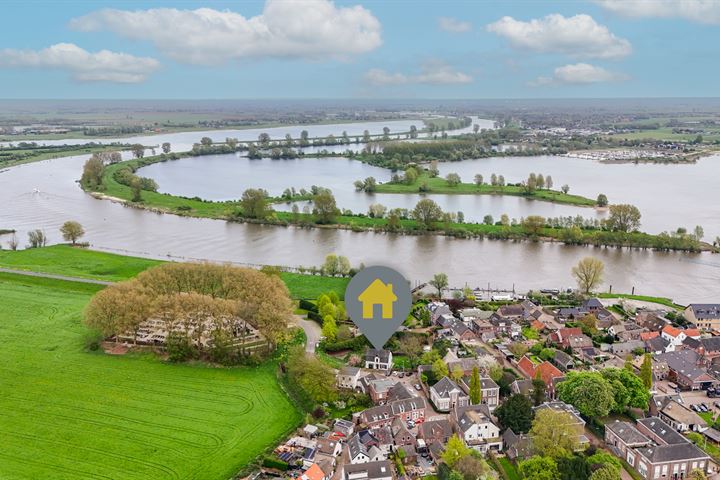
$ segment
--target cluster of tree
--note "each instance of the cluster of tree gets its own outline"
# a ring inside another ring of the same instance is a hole
[[[647,409],[650,394],[642,379],[627,369],[608,368],[598,372],[569,372],[565,380],[557,386],[559,399],[576,407],[580,413],[589,418],[605,417],[611,412],[620,413],[624,412],[629,408]]]
[[[321,268],[321,271],[324,275],[333,277],[338,276],[347,276],[352,274],[353,272],[349,259],[345,256],[333,254],[328,254],[325,258],[324,262]]]
[[[129,165],[124,165],[117,169],[113,173],[113,179],[120,184],[130,187],[133,193],[132,202],[138,202],[142,200],[141,192],[146,191],[157,192],[158,188],[158,184],[153,179],[139,176],[134,173],[135,170]]]
[[[335,375],[333,370],[314,355],[307,355],[302,345],[298,345],[291,348],[288,353],[287,363],[283,366],[287,373],[288,380],[290,384],[299,389],[315,403],[322,403],[335,401],[338,397],[338,391],[336,385]]]
[[[358,180],[354,182],[354,184],[356,191],[363,191],[369,193],[375,192],[377,187],[377,180],[373,177],[368,177],[364,180]]]
[[[144,132],[145,128],[142,126],[123,125],[121,126],[88,127],[83,127],[83,135],[88,136],[108,136],[121,135],[136,134]]]
[[[249,325],[257,329],[263,336],[269,349],[285,338],[288,332],[287,325],[292,311],[290,298],[286,286],[278,276],[247,268],[203,263],[168,263],[143,271],[135,279],[115,284],[97,293],[90,302],[85,311],[85,323],[106,337],[122,334],[137,337],[138,330],[144,322],[154,318],[163,323],[168,336],[166,346],[174,359],[181,359],[205,354],[217,362],[229,363],[247,354],[245,343]],[[204,346],[200,339],[210,337],[209,346]]]
[[[488,480],[496,478],[496,474],[488,464],[481,454],[477,451],[468,447],[457,435],[452,435],[446,444],[441,457],[441,462],[438,466],[437,475],[438,480]]]
[[[317,300],[316,304],[319,316],[322,320],[322,334],[328,341],[333,342],[338,338],[338,323],[345,321],[347,316],[344,306],[340,301],[339,297],[336,292],[332,291],[327,294],[321,295]]]

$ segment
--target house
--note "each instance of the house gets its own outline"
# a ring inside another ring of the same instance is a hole
[[[687,336],[683,330],[677,328],[670,325],[666,325],[661,332],[661,336],[667,340],[675,347],[680,346]]]
[[[659,417],[669,425],[680,432],[694,431],[701,432],[709,427],[707,424],[699,415],[675,400],[671,400],[660,412]]]
[[[629,321],[618,325],[614,325],[607,330],[617,327],[621,327],[619,332],[614,334],[618,337],[620,341],[642,340],[641,335],[647,332],[645,328],[632,321]]]
[[[474,332],[469,328],[461,321],[455,320],[449,327],[452,332],[453,336],[459,340],[466,341],[473,340],[477,338]]]
[[[658,335],[645,341],[645,351],[649,353],[655,354],[659,354],[664,353],[675,351],[675,345],[665,338]]]
[[[361,425],[365,425],[369,428],[376,428],[391,425],[393,418],[392,409],[390,405],[383,405],[381,406],[371,407],[361,412],[358,417],[358,421]]]
[[[383,349],[368,349],[365,355],[365,368],[381,370],[391,370],[393,363],[391,351]]]
[[[638,420],[637,427],[639,432],[652,440],[656,444],[636,448],[626,454],[626,461],[632,466],[646,479],[666,478],[677,479],[686,478],[691,471],[697,469],[707,473],[710,469],[711,461],[710,456],[691,443],[683,436],[674,431],[670,426],[657,417],[651,417]]]
[[[532,379],[517,379],[510,385],[510,389],[513,394],[520,394],[528,396],[532,394],[533,388]]]
[[[684,310],[684,317],[691,323],[702,329],[720,331],[720,303],[718,304],[691,304]]]
[[[568,354],[561,350],[556,350],[554,355],[552,361],[555,365],[563,371],[568,371],[574,367],[574,361],[572,357]]]
[[[574,327],[572,328],[561,328],[556,331],[552,333],[548,336],[548,340],[563,348],[567,348],[571,346],[569,339],[574,336],[578,336],[583,335],[582,330],[578,327]]]
[[[360,464],[343,465],[341,478],[344,480],[393,480],[393,469],[390,461],[385,460],[383,461],[371,462]]]
[[[702,338],[698,339],[690,337],[686,338],[682,345],[685,347],[693,350],[704,358],[707,362],[714,363],[718,363],[718,359],[720,356],[720,337],[713,336],[715,337]]]
[[[638,340],[630,340],[632,341],[621,342],[615,343],[610,346],[610,351],[614,354],[621,357],[625,357],[635,351],[645,351],[645,342]]]
[[[506,456],[512,460],[519,459],[523,459],[531,456],[533,452],[532,449],[532,439],[526,434],[515,434],[512,429],[508,428],[503,434],[502,438],[503,440],[503,449]]]
[[[635,426],[627,422],[616,420],[605,425],[605,443],[610,446],[617,456],[624,459],[627,457],[627,453],[634,448],[647,446],[651,444],[651,440],[640,432]]]
[[[665,316],[666,312],[662,311],[649,311],[645,310],[637,313],[634,322],[652,332],[659,332],[667,325],[671,323]]]
[[[394,418],[399,418],[403,421],[407,422],[408,420],[412,420],[416,422],[420,422],[424,421],[425,415],[425,410],[427,406],[425,399],[421,397],[412,397],[412,398],[393,401],[389,404],[391,408],[391,412]]]
[[[355,424],[347,420],[341,419],[337,419],[334,424],[332,433],[333,437],[340,439],[345,439],[350,437],[354,431]]]
[[[399,400],[404,400],[414,398],[417,396],[414,393],[410,391],[406,385],[400,382],[397,382],[388,390],[386,398],[388,402],[393,402]]]
[[[593,347],[593,343],[592,339],[588,336],[582,333],[578,335],[573,335],[567,336],[564,340],[563,348],[571,348],[573,352],[579,352],[584,349]]]
[[[606,328],[614,322],[614,317],[611,312],[607,310],[597,298],[592,298],[585,301],[578,307],[560,308],[557,313],[558,318],[564,321],[569,320],[578,320],[590,314],[594,315],[598,321],[598,328]]]
[[[446,419],[440,420],[431,420],[422,423],[418,429],[418,437],[422,439],[428,445],[435,443],[439,443],[444,445],[453,434],[452,424]]]
[[[504,335],[513,338],[519,337],[521,333],[521,326],[513,320],[504,318],[495,313],[487,320],[493,325],[495,333],[498,337]]]
[[[466,308],[460,310],[459,313],[460,318],[467,324],[471,324],[476,321],[487,321],[493,313],[492,311],[483,310],[475,308]]]
[[[559,369],[549,362],[545,361],[536,366],[527,356],[524,356],[517,364],[518,369],[527,377],[532,380],[538,376],[545,382],[548,396],[554,399],[555,387],[555,380],[563,378],[563,374]]]
[[[717,380],[707,372],[702,356],[693,350],[686,349],[678,351],[660,354],[655,356],[653,360],[666,362],[668,366],[668,379],[674,382],[681,388],[688,390],[703,390],[717,383]]]
[[[390,389],[398,382],[391,378],[379,378],[369,382],[367,392],[375,404],[380,404],[386,401]]]
[[[392,421],[391,431],[393,435],[393,441],[396,446],[411,445],[416,445],[416,438],[414,434],[406,427],[406,422],[397,417]]]
[[[454,382],[447,377],[444,377],[430,388],[430,399],[438,411],[448,411],[457,406],[466,406],[470,404],[469,396]]]
[[[355,367],[343,366],[337,376],[337,384],[339,388],[354,390],[359,389],[359,382],[362,375],[362,369]]]
[[[646,331],[641,333],[639,339],[643,341],[648,342],[647,341],[660,336],[660,332],[658,331]]]
[[[328,480],[327,476],[319,466],[314,462],[301,476],[301,480]]]
[[[491,413],[499,404],[499,387],[490,377],[480,377],[481,389],[482,395],[481,404],[487,405]],[[469,395],[470,390],[471,376],[466,374],[460,381],[459,385],[463,390],[463,391]]]
[[[470,447],[483,453],[492,450],[498,451],[502,450],[502,441],[499,427],[493,422],[491,414],[487,405],[473,405],[464,407],[455,407],[450,416],[451,422],[454,429],[463,441]]]
[[[470,322],[470,327],[476,335],[481,337],[491,333],[494,335],[495,333],[495,326],[487,319],[475,318]]]
[[[436,324],[439,318],[443,315],[448,314],[452,316],[451,310],[448,305],[443,302],[436,302],[430,302],[427,306],[430,313],[430,319],[432,324]]]
[[[498,308],[495,314],[504,320],[519,321],[523,318],[525,312],[525,308],[520,304],[513,304],[511,305],[503,305]]]
[[[583,449],[589,444],[589,439],[585,436],[584,431],[586,422],[582,419],[578,411],[572,406],[560,401],[553,401],[549,402],[546,402],[534,408],[536,412],[543,409],[551,409],[558,412],[563,412],[569,414],[569,426],[577,433],[579,446]]]
[[[356,434],[347,441],[347,448],[348,458],[351,464],[374,462],[387,459],[386,457],[377,445],[373,444],[369,446],[362,442],[360,434]]]
[[[317,439],[317,451],[322,454],[334,457],[338,456],[342,450],[342,445],[340,441],[326,437],[321,437]]]
[[[392,284],[385,284],[381,279],[376,279],[357,297],[362,305],[362,317],[365,319],[372,319],[374,316],[374,308],[377,304],[381,306],[381,319],[393,319],[393,304],[397,301],[397,297],[394,293]]]

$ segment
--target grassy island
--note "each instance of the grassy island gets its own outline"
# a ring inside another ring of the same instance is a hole
[[[449,184],[447,180],[439,177],[431,177],[426,174],[422,174],[413,183],[391,182],[377,185],[375,193],[400,194],[416,193],[437,194],[488,195],[506,195],[519,196],[531,199],[578,206],[596,206],[596,201],[585,197],[565,193],[561,191],[546,189],[538,189],[528,192],[524,187],[517,185],[506,185],[502,186],[486,184],[479,185],[471,183],[461,183],[454,185]]]

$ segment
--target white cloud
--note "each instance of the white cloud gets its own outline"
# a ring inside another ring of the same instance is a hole
[[[41,50],[24,50],[8,49],[0,50],[0,68],[54,68],[70,72],[75,80],[90,82],[136,83],[144,81],[148,75],[159,68],[159,62],[153,58],[139,57],[124,53],[118,53],[106,50],[91,53],[71,43],[59,43]]]
[[[449,17],[440,17],[438,20],[438,24],[440,29],[451,33],[462,33],[470,31],[472,29],[472,25],[468,22]]]
[[[577,63],[559,67],[554,70],[552,77],[540,77],[529,83],[532,86],[555,85],[586,85],[605,82],[613,82],[627,80],[628,76],[621,73],[609,71],[603,68],[585,63]]]
[[[262,13],[254,17],[247,18],[238,13],[204,8],[189,10],[166,8],[133,11],[110,9],[100,10],[72,20],[71,27],[83,31],[112,31],[129,39],[150,41],[161,51],[179,62],[211,65],[248,57],[298,57],[316,59],[330,58],[341,59],[370,51],[381,45],[381,25],[371,12],[361,6],[337,7],[330,0],[267,0]]]
[[[713,24],[720,24],[720,3],[716,0],[635,0],[631,1],[623,0],[596,0],[596,2],[604,8],[614,13],[629,17],[681,18],[700,23]]]
[[[391,73],[381,69],[372,69],[365,73],[365,79],[368,83],[377,86],[420,84],[438,85],[461,84],[471,83],[474,78],[449,66],[438,62],[431,62],[423,66],[419,74]]]
[[[533,19],[527,22],[519,20],[506,16],[486,27],[489,31],[507,39],[512,47],[522,50],[550,53],[560,53],[575,57],[600,58],[619,58],[629,55],[633,50],[628,40],[615,36],[606,26],[598,24],[591,16],[583,14],[568,17],[558,14],[551,14],[539,19]]]

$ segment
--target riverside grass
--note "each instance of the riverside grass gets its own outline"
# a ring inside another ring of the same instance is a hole
[[[271,362],[255,368],[214,368],[202,365],[164,363],[152,355],[113,356],[85,350],[88,333],[81,321],[83,307],[101,286],[11,274],[0,273],[0,342],[3,346],[3,367],[0,371],[2,421],[0,431],[4,440],[0,458],[0,475],[4,478],[42,478],[207,479],[230,478],[299,424],[302,416],[281,390],[275,376],[275,365]]]

